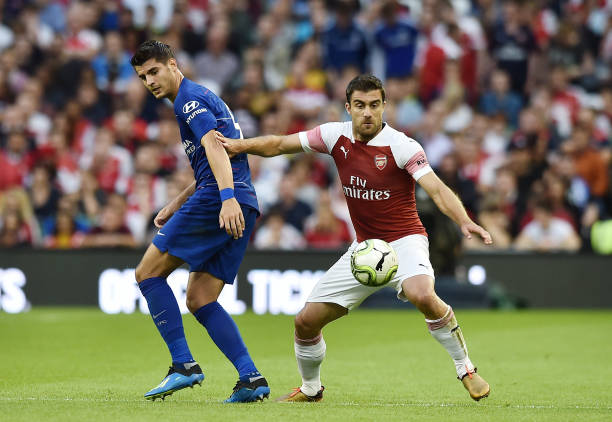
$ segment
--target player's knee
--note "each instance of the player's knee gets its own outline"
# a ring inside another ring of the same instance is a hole
[[[193,313],[197,311],[201,306],[199,306],[199,301],[195,300],[196,299],[187,295],[186,300],[186,305],[190,313]]]
[[[142,262],[140,263],[139,263],[135,270],[135,277],[137,282],[139,283],[143,281],[148,278],[149,278],[148,271],[143,267]]]
[[[310,338],[316,336],[320,332],[322,327],[317,322],[312,320],[305,315],[300,312],[296,317],[294,322],[295,324],[295,330],[299,337]]]
[[[419,309],[426,308],[435,301],[436,295],[433,288],[427,287],[420,287],[415,289],[411,289],[405,292],[408,299]]]
[[[195,292],[188,289],[186,296],[186,305],[189,311],[193,313],[197,311],[202,307],[217,300],[217,298],[213,296],[203,294],[200,292]]]

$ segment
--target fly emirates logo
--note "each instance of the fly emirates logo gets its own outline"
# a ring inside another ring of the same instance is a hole
[[[367,180],[361,178],[357,176],[350,176],[350,186],[343,186],[343,190],[346,197],[350,198],[368,200],[386,200],[390,198],[390,190],[376,190],[367,188]]]

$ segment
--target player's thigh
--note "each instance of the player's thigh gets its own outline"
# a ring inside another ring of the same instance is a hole
[[[350,310],[356,308],[364,300],[382,287],[371,287],[363,285],[356,280],[351,271],[350,260],[351,255],[357,244],[355,241],[347,251],[323,276],[314,286],[307,300],[308,303],[333,303]]]
[[[409,235],[390,243],[396,252],[399,264],[397,273],[389,285],[397,290],[397,295],[400,300],[405,301],[410,300],[413,304],[415,295],[424,295],[428,290],[433,290],[435,275],[429,259],[429,245],[427,237],[422,235]]]
[[[137,283],[152,277],[167,277],[170,273],[183,264],[183,260],[180,259],[171,255],[166,252],[162,252],[153,244],[151,244],[146,251],[136,269],[135,274]]]
[[[302,310],[296,315],[295,324],[297,333],[300,338],[304,337],[309,338],[316,336],[323,327],[329,323],[347,314],[349,309],[335,303],[315,302],[307,302]]]
[[[222,280],[206,272],[190,272],[186,295],[186,303],[189,310],[193,313],[203,306],[204,306],[217,300],[225,284]]]

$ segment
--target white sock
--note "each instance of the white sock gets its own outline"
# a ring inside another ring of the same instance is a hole
[[[294,346],[299,371],[302,377],[303,383],[300,389],[305,394],[309,396],[313,396],[317,394],[321,388],[320,373],[320,366],[325,356],[326,348],[326,344],[321,333],[317,337],[310,339],[299,339],[296,335]]]
[[[442,318],[435,320],[426,320],[429,330],[432,335],[447,351],[453,360],[456,368],[457,375],[460,379],[468,372],[474,372],[474,366],[468,356],[467,346],[462,334],[461,329],[458,324],[451,307],[449,306],[447,312]]]

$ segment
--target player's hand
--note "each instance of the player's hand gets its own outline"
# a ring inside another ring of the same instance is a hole
[[[177,208],[173,201],[159,211],[154,220],[154,224],[157,228],[161,228],[172,216],[176,212]]]
[[[233,139],[224,137],[219,131],[215,131],[215,137],[218,142],[224,147],[229,157],[231,158],[238,154],[243,152],[242,147],[244,143],[237,139]]]
[[[493,243],[491,236],[485,229],[478,225],[472,222],[461,224],[460,229],[464,236],[468,239],[472,239],[472,233],[478,234],[482,239],[485,244],[489,245]]]
[[[227,233],[237,239],[243,236],[243,232],[245,228],[245,220],[240,206],[235,198],[231,198],[223,201],[219,217],[220,228],[224,228]]]

